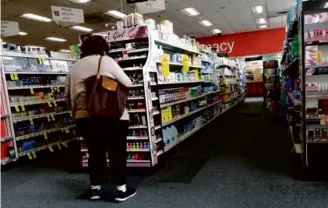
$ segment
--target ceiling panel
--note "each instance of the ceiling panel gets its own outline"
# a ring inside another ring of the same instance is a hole
[[[145,18],[150,17],[158,21],[165,19],[171,20],[174,24],[175,32],[179,35],[185,34],[199,36],[211,36],[211,29],[218,28],[226,34],[257,30],[256,17],[252,12],[251,8],[259,5],[266,6],[270,15],[288,8],[294,0],[276,0],[272,1],[266,0],[172,0],[166,0],[166,10],[162,12],[145,15]],[[2,11],[0,19],[19,22],[21,30],[30,33],[26,36],[17,36],[8,38],[4,38],[5,41],[22,44],[30,44],[43,46],[55,49],[68,48],[68,46],[78,42],[78,36],[82,33],[63,27],[58,26],[54,23],[42,23],[24,19],[19,17],[23,13],[31,12],[51,18],[50,5],[64,6],[83,9],[87,23],[81,25],[93,28],[96,31],[102,31],[107,30],[104,24],[109,23],[115,24],[116,20],[102,13],[108,10],[113,9],[120,10],[121,5],[119,0],[93,0],[89,3],[85,4],[76,4],[66,0],[8,0],[1,2]],[[188,17],[179,11],[186,7],[194,7],[202,14],[194,17]],[[278,17],[276,21],[275,19],[269,21],[269,27],[284,27],[286,23],[285,17]],[[68,40],[64,43],[56,43],[43,40],[49,36],[57,36]],[[209,19],[214,25],[210,27],[203,27],[198,22],[202,19]],[[123,13],[129,13],[134,11],[134,6],[123,3]],[[266,10],[260,17],[268,17]]]

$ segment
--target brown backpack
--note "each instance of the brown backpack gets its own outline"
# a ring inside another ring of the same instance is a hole
[[[103,56],[101,56],[98,61],[98,67],[97,74],[90,77],[84,80],[86,88],[87,102],[88,100],[87,110],[90,116],[115,117],[120,118],[124,111],[128,94],[128,88],[119,83],[114,79],[100,75],[100,69]]]

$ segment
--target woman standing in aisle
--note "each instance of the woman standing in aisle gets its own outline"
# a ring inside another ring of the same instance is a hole
[[[81,58],[74,66],[66,78],[65,95],[66,100],[70,107],[76,119],[77,127],[85,141],[88,148],[89,156],[88,162],[90,171],[91,191],[90,200],[97,200],[101,198],[102,192],[102,185],[107,182],[108,178],[107,170],[106,153],[107,151],[110,161],[110,173],[112,182],[117,188],[117,192],[115,198],[116,201],[124,201],[136,194],[136,189],[127,187],[126,184],[126,139],[129,121],[129,115],[126,109],[125,109],[121,119],[114,117],[101,117],[89,116],[86,104],[86,88],[84,80],[97,74],[98,67],[101,76],[109,77],[114,79],[118,82],[127,87],[131,87],[132,83],[129,78],[114,60],[105,54],[109,51],[109,47],[105,39],[100,36],[89,36],[83,40],[81,48]]]

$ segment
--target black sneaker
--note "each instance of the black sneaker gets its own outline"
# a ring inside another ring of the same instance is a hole
[[[91,189],[90,192],[90,200],[100,200],[103,193],[103,190],[101,189]]]
[[[121,202],[125,201],[130,198],[136,195],[136,189],[134,188],[127,188],[126,192],[118,191],[117,190],[117,194],[115,198],[115,201]]]

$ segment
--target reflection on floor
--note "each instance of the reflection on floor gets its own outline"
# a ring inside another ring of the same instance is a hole
[[[288,208],[302,207],[323,208],[328,206],[328,185],[321,182],[304,182],[293,179],[295,170],[290,154],[291,146],[287,130],[278,122],[263,119],[261,115],[262,102],[251,102],[247,102],[219,118],[205,128],[172,150],[161,163],[161,167],[154,175],[147,177],[130,177],[131,182],[139,184],[137,197],[121,204],[116,204],[109,202],[91,202],[75,199],[88,188],[88,176],[84,174],[70,174],[66,172],[47,168],[22,167],[7,171],[2,174],[2,206],[8,208],[13,207],[25,208],[29,207],[84,208],[94,208],[107,206],[111,207],[158,208],[184,207],[193,208],[275,208],[279,207]]]

